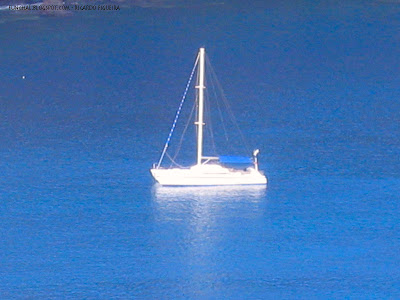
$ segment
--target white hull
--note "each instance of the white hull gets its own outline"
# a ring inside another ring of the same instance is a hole
[[[158,183],[165,186],[212,186],[235,185],[265,185],[267,181],[266,177],[260,172],[253,168],[249,168],[245,170],[239,170],[226,168],[222,166],[213,164],[208,164],[204,165],[198,165],[185,169],[174,168],[170,169],[151,169],[150,172]]]

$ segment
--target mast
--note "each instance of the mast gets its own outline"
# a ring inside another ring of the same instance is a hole
[[[200,47],[199,54],[199,71],[198,84],[196,87],[198,90],[198,121],[194,123],[197,124],[198,128],[197,141],[197,165],[201,165],[202,160],[203,136],[203,129],[204,123],[203,124],[204,101],[204,91],[205,87],[204,85],[205,63],[205,49]]]

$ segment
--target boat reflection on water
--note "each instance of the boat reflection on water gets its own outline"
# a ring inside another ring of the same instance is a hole
[[[266,189],[265,185],[259,186],[218,186],[196,187],[167,187],[155,184],[152,191],[152,199],[154,227],[157,233],[153,247],[157,249],[157,253],[162,253],[162,261],[177,266],[167,270],[165,277],[173,278],[184,278],[184,284],[182,284],[182,294],[190,298],[198,298],[198,293],[194,292],[192,287],[208,286],[210,282],[218,284],[224,275],[222,270],[232,262],[229,258],[232,251],[236,251],[237,245],[246,244],[251,238],[256,227],[257,221],[264,218]]]
[[[266,187],[262,185],[260,186],[218,186],[196,187],[167,187],[156,184],[153,187],[153,201],[154,207],[158,212],[158,216],[162,218],[168,215],[168,219],[171,220],[175,218],[188,220],[194,217],[198,221],[207,222],[210,218],[214,220],[221,218],[227,217],[228,211],[235,214],[243,214],[241,213],[260,211],[260,203],[264,202],[266,194]]]
[[[210,186],[194,187],[196,186],[188,187],[168,187],[155,184],[153,187],[153,192],[154,200],[158,202],[176,202],[188,200],[201,201],[206,203],[215,202],[234,202],[238,201],[253,202],[259,202],[266,196],[266,185],[234,186]]]

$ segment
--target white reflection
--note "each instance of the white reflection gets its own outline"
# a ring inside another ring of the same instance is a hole
[[[266,186],[262,185],[242,186],[215,186],[193,187],[167,187],[156,184],[153,187],[153,192],[154,200],[160,203],[163,202],[193,200],[201,201],[206,203],[215,202],[227,202],[243,201],[258,202],[263,199],[266,193]]]
[[[227,214],[227,210],[235,210],[238,214],[248,211],[258,211],[258,205],[266,196],[266,186],[216,186],[194,187],[166,187],[157,184],[153,186],[153,199],[159,218],[167,217],[170,221],[176,217],[179,219],[183,218],[190,221],[190,223],[197,226],[208,225],[212,224],[216,220]]]
[[[188,287],[195,286],[204,281],[204,273],[210,282],[218,282],[220,278],[219,271],[223,266],[220,258],[221,252],[230,252],[226,249],[235,249],[235,239],[236,233],[242,235],[241,229],[247,221],[262,217],[264,211],[262,206],[265,202],[266,186],[230,186],[196,187],[164,187],[157,184],[153,186],[152,195],[155,221],[161,233],[161,242],[157,247],[168,256],[173,256],[175,262],[178,258],[182,265],[182,269],[187,271],[185,278]],[[192,290],[183,288],[183,293],[196,298],[196,295],[191,295]],[[173,245],[169,249],[167,245]]]
[[[193,232],[199,233],[203,232],[202,228],[208,228],[223,220],[237,216],[241,218],[250,217],[250,218],[263,212],[259,204],[265,199],[266,191],[266,186],[220,186],[198,187],[166,187],[157,184],[153,186],[153,201],[156,214],[159,221],[176,222],[184,223],[190,227]]]

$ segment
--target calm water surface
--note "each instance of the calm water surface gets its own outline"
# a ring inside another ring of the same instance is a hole
[[[134,8],[108,13],[80,13],[64,18],[36,17],[5,13],[0,14],[0,170],[0,298],[168,299],[395,298],[400,298],[399,246],[400,134],[400,68],[399,47],[400,5],[393,3],[360,1],[355,3],[264,5],[253,7],[225,5],[190,8]],[[269,179],[268,188],[163,188],[153,184],[148,169],[158,159],[198,48],[205,46],[251,148],[261,148],[261,165]]]

